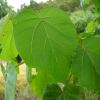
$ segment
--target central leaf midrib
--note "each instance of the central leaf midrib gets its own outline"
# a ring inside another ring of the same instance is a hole
[[[33,46],[33,42],[35,33],[37,29],[41,22],[40,20],[35,26],[35,30],[33,25],[33,31],[31,32],[33,32],[31,40],[31,44],[29,45],[31,45],[30,50],[30,60],[31,58],[32,52],[33,48],[32,50]]]
[[[55,55],[55,60],[58,65],[58,59],[56,54],[55,51],[51,45],[49,36],[47,32],[44,24],[43,25],[45,33],[44,31],[45,35],[46,33],[46,38],[48,39],[45,39],[49,41],[49,44],[51,47],[52,54]]]

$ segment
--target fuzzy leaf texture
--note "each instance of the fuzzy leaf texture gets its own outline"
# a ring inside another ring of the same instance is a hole
[[[67,74],[68,74],[71,57],[73,54],[77,46],[77,37],[76,32],[73,25],[70,20],[67,14],[61,10],[56,8],[44,8],[36,10],[34,10],[30,8],[27,8],[18,13],[18,14],[14,19],[13,21],[14,25],[14,35],[16,46],[21,56],[29,67],[33,67],[37,68],[38,73],[37,77],[35,77],[32,83],[33,89],[34,91],[38,91],[38,95],[39,94],[42,92],[43,92],[45,86],[49,83],[64,82],[67,78]]]

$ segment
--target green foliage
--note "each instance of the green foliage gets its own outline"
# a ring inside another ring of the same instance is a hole
[[[48,0],[47,4],[49,5],[47,6],[51,6],[59,8],[65,11],[74,11],[80,7],[79,0]]]
[[[50,84],[52,85],[48,85],[45,91],[43,98],[43,100],[58,100],[58,98],[62,93],[62,91],[60,87],[58,86],[60,85],[54,84]]]
[[[97,8],[100,9],[100,1],[98,0],[92,0]]]
[[[83,21],[84,20],[79,20],[75,25],[76,30],[78,34],[84,32],[85,32],[86,26],[87,26],[87,22]]]
[[[92,1],[95,5],[99,12],[100,10],[100,1],[98,0],[80,0],[82,6],[84,4],[89,4],[90,1]]]
[[[20,54],[29,67],[33,67],[37,68],[38,74],[36,80],[35,78],[33,84],[36,82],[37,87],[44,88],[44,85],[40,86],[38,86],[37,80],[38,82],[39,78],[43,78],[44,79],[43,84],[47,82],[64,82],[67,78],[67,76],[71,59],[71,57],[77,45],[77,36],[74,28],[67,15],[62,11],[58,9],[54,8],[49,8],[37,10],[33,11],[32,9],[28,8],[19,13],[14,19],[14,32],[15,42],[18,50]],[[42,85],[42,80],[41,83]],[[37,79],[38,77],[38,81]]]
[[[85,22],[90,21],[96,19],[97,16],[90,10],[80,10],[73,12],[70,14],[71,18],[71,19],[74,24],[81,20]]]
[[[85,39],[87,40],[81,40],[83,41],[82,46],[83,47],[78,48],[77,54],[76,55],[73,61],[72,66],[72,70],[75,75],[79,78],[79,81],[81,85],[87,87],[88,89],[95,90],[98,92],[100,92],[100,67],[99,68],[100,64],[100,45],[99,47],[100,43],[100,36],[92,36],[92,37]]]
[[[79,86],[76,86],[72,84],[68,84],[61,89],[61,87],[57,84],[50,84],[52,85],[48,85],[45,91],[43,98],[43,100],[80,100],[81,98],[81,91]]]
[[[7,9],[9,8],[6,1],[4,0],[0,0],[0,19],[6,15],[7,13]]]
[[[78,34],[82,33],[86,32],[84,33],[96,34],[100,34],[100,27],[99,29],[100,23],[100,19],[98,15],[94,14],[92,10],[78,10],[80,11],[76,11],[70,14],[72,15],[70,17],[72,21],[75,26],[76,30]]]
[[[98,25],[92,24],[92,28],[89,24],[92,20],[93,23],[98,23],[97,21],[95,22],[96,17],[97,18],[96,14],[95,16],[92,11],[88,10],[84,11],[85,10],[79,10],[77,11],[76,11],[72,13],[71,14],[71,19],[73,23],[75,26],[77,33],[80,34],[78,33],[89,32],[87,31],[91,30],[86,28],[90,26],[92,30],[96,31],[95,30],[95,27]]]
[[[9,16],[6,16],[6,17],[2,19],[0,23],[1,23],[0,36],[0,41],[1,47],[2,49],[0,54],[0,58],[8,61],[9,60],[14,60],[18,53],[16,49],[13,35],[13,26],[12,22],[9,18]]]
[[[87,26],[86,28],[86,32],[92,34],[96,33],[95,32],[96,27],[98,26],[98,22],[94,21],[96,22],[93,21],[90,21]]]
[[[81,6],[83,6],[83,4],[89,4],[90,0],[80,0]]]
[[[62,95],[61,94],[58,100],[80,100],[81,98],[81,91],[79,86],[76,86],[72,84],[68,84],[64,87]]]
[[[95,29],[95,34],[100,35],[100,25],[98,25]]]

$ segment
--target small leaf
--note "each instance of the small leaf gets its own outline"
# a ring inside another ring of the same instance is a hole
[[[98,25],[98,22],[94,22],[93,21],[89,22],[86,28],[86,32],[92,34],[94,34],[96,26]]]

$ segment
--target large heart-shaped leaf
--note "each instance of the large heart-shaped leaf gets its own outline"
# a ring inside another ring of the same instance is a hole
[[[93,36],[95,37],[90,37],[90,38],[85,40],[83,43],[83,44],[82,48],[78,48],[78,50],[76,56],[73,61],[72,66],[72,70],[74,74],[78,77],[81,85],[87,87],[89,89],[95,90],[100,92],[100,36]]]
[[[2,23],[3,22],[1,29],[0,27],[0,42],[2,50],[1,49],[0,58],[1,58],[5,60],[15,60],[13,59],[17,56],[18,52],[17,52],[14,40],[13,31],[13,25],[10,19],[9,20],[9,16],[6,16],[6,17],[2,19]]]
[[[49,80],[55,82],[62,81],[66,80],[70,62],[72,56],[75,49],[77,45],[77,36],[74,28],[67,14],[60,10],[55,8],[47,8],[36,10],[30,9],[32,8],[27,8],[18,13],[18,14],[14,19],[14,32],[15,42],[18,50],[20,54],[29,67],[36,67],[38,72],[37,78],[40,72],[39,71],[39,70],[45,73],[44,78],[44,79],[51,78],[47,80]]]

